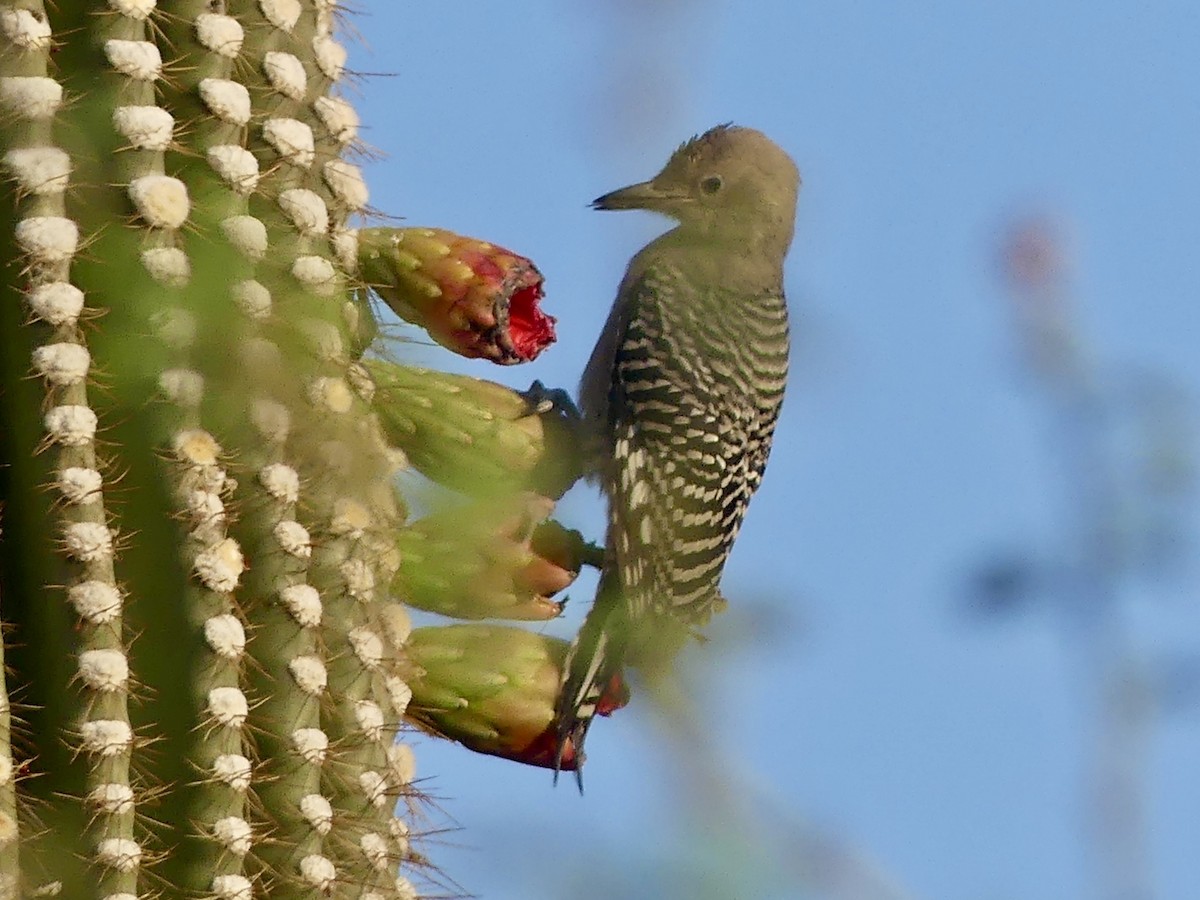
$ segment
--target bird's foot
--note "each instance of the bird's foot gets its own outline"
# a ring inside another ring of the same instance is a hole
[[[603,568],[606,555],[605,547],[592,542],[584,543],[581,549],[581,562],[598,570]]]
[[[529,415],[541,415],[552,414],[565,421],[575,423],[581,420],[581,413],[568,392],[561,388],[548,388],[536,379],[528,389],[520,394],[527,405]]]

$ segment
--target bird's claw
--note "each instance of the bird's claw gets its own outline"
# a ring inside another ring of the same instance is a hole
[[[567,391],[561,388],[548,388],[536,379],[527,390],[519,394],[526,402],[529,415],[543,415],[551,413],[560,418],[570,422],[579,422],[583,416]]]
[[[587,565],[599,570],[603,568],[606,552],[603,546],[590,542],[583,545],[581,552],[581,560],[584,565]]]

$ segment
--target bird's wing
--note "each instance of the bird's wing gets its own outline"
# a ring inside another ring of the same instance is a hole
[[[604,462],[602,482],[610,502],[606,559],[594,604],[569,651],[556,711],[559,759],[570,749],[582,759],[583,745],[606,688],[627,660],[651,669],[667,663],[696,626],[703,624],[722,603],[718,591],[720,572],[733,541],[745,504],[724,502],[746,481],[753,411],[716,398],[716,375],[698,347],[689,346],[681,328],[669,326],[663,304],[678,293],[674,272],[652,269],[624,288],[609,322],[620,329],[609,356],[594,355],[585,384],[605,384],[606,394],[598,405],[594,387],[591,409],[603,408],[608,457]],[[606,364],[606,373],[596,369],[597,360]]]
[[[631,289],[625,334],[615,355],[608,410],[613,441],[609,536],[628,616],[635,622],[646,613],[662,614],[691,625],[704,624],[719,602],[718,581],[742,518],[758,461],[752,458],[754,424],[759,414],[744,394],[732,389],[722,370],[729,361],[714,355],[714,344],[698,346],[706,331],[680,317],[712,311],[737,315],[718,299],[681,310],[673,272],[651,269]]]
[[[719,591],[720,577],[752,493],[761,480],[787,369],[786,307],[779,291],[753,296],[698,292],[669,267],[655,265],[624,285],[608,323],[613,332],[594,353],[584,380],[583,402],[606,441],[601,479],[609,500],[607,556],[596,600],[568,654],[556,715],[559,758],[569,747],[582,758],[584,740],[605,690],[627,660],[650,670],[669,663],[679,646],[723,604]],[[729,318],[745,314],[756,316],[758,343],[730,339],[746,323]]]

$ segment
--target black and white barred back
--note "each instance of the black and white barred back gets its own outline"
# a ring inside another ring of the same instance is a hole
[[[762,479],[785,387],[788,359],[788,321],[783,291],[738,295],[720,286],[690,284],[676,268],[658,267],[649,269],[631,290],[628,324],[616,354],[609,409],[613,456],[602,486],[610,499],[609,540],[627,615],[635,621],[646,615],[664,615],[691,625],[704,625],[719,601],[719,579],[751,498]]]
[[[567,677],[559,702],[560,740],[569,735],[580,749],[603,688],[626,660],[649,670],[669,662],[686,638],[724,604],[719,591],[721,575],[751,498],[762,480],[787,378],[789,341],[786,301],[778,283],[757,292],[691,282],[677,265],[653,264],[622,292],[622,331],[614,351],[606,412],[609,456],[600,464],[601,486],[609,500],[608,555],[595,605],[569,655]]]

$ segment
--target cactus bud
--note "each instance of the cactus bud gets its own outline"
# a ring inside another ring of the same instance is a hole
[[[581,567],[584,544],[578,532],[569,532],[557,523],[545,521],[554,506],[551,500],[526,492],[511,498],[482,501],[430,515],[398,534],[397,545],[402,562],[392,584],[392,593],[412,606],[460,619],[501,618],[515,620],[547,620],[560,614],[563,604],[548,599],[573,583]]]
[[[566,641],[509,627],[482,625],[456,625],[414,629],[407,646],[409,661],[420,670],[407,680],[414,694],[406,715],[433,734],[460,742],[473,751],[546,768],[555,766],[556,735],[553,720],[563,665],[569,645]],[[619,675],[607,688],[598,705],[598,713],[606,716],[627,704],[630,692]],[[562,770],[575,771],[580,761],[571,742],[567,743],[559,766]]]
[[[401,318],[424,327],[433,338],[446,347],[468,358],[483,358],[508,366],[532,360],[555,339],[554,318],[542,312],[538,305],[543,295],[543,276],[529,260],[498,246],[441,229],[419,228],[371,228],[360,231],[358,257],[361,272],[368,284]]]
[[[502,385],[477,379],[405,366],[379,359],[362,360],[376,387],[372,400],[389,442],[404,451],[412,465],[432,480],[468,494],[488,496],[509,496],[526,489],[556,500],[580,477],[570,427],[553,414],[534,414],[524,396]]]

